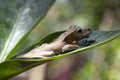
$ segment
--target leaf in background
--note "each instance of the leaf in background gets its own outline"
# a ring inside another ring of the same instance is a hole
[[[89,39],[95,39],[96,41],[95,43],[89,46],[81,48],[78,49],[70,52],[68,52],[64,54],[59,55],[52,57],[40,59],[14,59],[6,61],[0,64],[0,71],[3,73],[0,73],[0,80],[4,80],[12,77],[29,69],[35,66],[45,63],[49,61],[55,60],[63,57],[68,56],[72,54],[73,54],[87,50],[98,46],[106,43],[114,39],[119,36],[120,36],[120,30],[116,30],[112,31],[92,31],[94,32],[90,35]],[[45,43],[52,41],[53,39],[54,38],[58,36],[59,36],[60,33],[63,33],[61,32],[57,32],[52,34],[51,34],[44,38],[40,41],[39,40],[38,44]]]
[[[18,46],[19,48],[20,43],[24,40],[27,35],[36,25],[44,16],[48,10],[54,2],[56,0],[0,0],[0,62],[3,62],[7,57],[9,58],[14,54],[14,50],[15,51]]]

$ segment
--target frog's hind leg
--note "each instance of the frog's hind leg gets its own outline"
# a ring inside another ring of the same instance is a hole
[[[33,58],[31,59],[42,58],[46,58],[51,56],[54,55],[54,51],[39,51],[41,52],[35,51],[30,52],[32,51],[29,52],[23,55],[21,55],[16,58],[20,59],[24,58],[22,59],[26,59]]]
[[[80,47],[79,45],[75,44],[69,44],[65,45],[62,49],[63,54],[65,52],[66,52],[74,50]]]

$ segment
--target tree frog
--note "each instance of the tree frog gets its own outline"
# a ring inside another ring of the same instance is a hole
[[[77,43],[78,41],[84,38],[89,37],[89,36],[92,31],[92,30],[88,28],[89,29],[81,29],[79,26],[75,25],[71,25],[68,30],[67,30],[59,36],[59,37],[49,44],[46,43],[41,45],[41,46],[38,47],[34,49],[23,55],[18,56],[17,58],[43,58],[52,56],[64,53],[69,51],[74,50],[80,47]]]

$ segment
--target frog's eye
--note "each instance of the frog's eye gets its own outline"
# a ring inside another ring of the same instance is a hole
[[[81,33],[82,33],[82,29],[79,29],[78,32]]]

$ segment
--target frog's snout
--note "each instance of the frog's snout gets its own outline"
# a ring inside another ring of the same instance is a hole
[[[93,31],[89,28],[87,29],[83,29],[83,31],[82,32],[84,37],[89,37],[89,36],[92,32]]]

